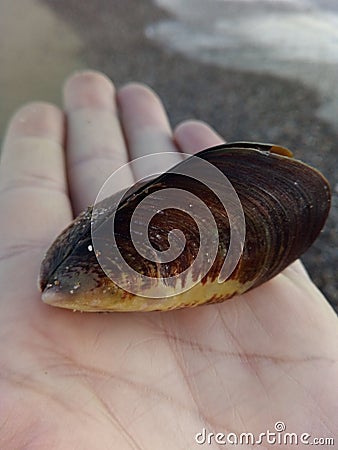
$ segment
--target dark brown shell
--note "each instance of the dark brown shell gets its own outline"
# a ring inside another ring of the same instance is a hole
[[[84,311],[139,311],[166,310],[221,301],[260,285],[275,276],[306,251],[317,237],[325,222],[330,208],[330,191],[328,183],[321,173],[302,162],[291,158],[291,153],[286,149],[268,144],[245,143],[241,142],[221,145],[200,152],[197,156],[216,166],[229,180],[235,189],[243,207],[246,225],[246,236],[243,252],[235,270],[225,282],[218,283],[217,278],[229,244],[229,221],[216,196],[194,180],[176,174],[166,173],[134,190],[117,208],[115,225],[116,241],[127,262],[137,271],[148,276],[172,276],[187,268],[196,256],[199,244],[198,231],[193,219],[180,210],[167,209],[156,215],[149,226],[149,240],[156,249],[164,249],[168,244],[166,238],[170,230],[178,228],[184,233],[188,243],[181,255],[168,265],[151,262],[137,254],[131,242],[127,225],[135,208],[148,194],[155,191],[160,198],[162,189],[173,187],[187,190],[202,198],[215,219],[221,239],[216,259],[206,276],[195,286],[186,292],[166,298],[148,298],[132,294],[118,287],[103,271],[94,252],[88,250],[92,245],[91,229],[92,207],[80,214],[68,228],[57,238],[48,251],[41,267],[40,284],[44,301],[55,306]],[[106,212],[95,219],[94,226],[104,226],[105,220],[116,207],[114,196],[102,202],[102,210]]]

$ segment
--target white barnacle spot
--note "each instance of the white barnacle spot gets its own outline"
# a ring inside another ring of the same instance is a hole
[[[88,247],[88,251],[91,251],[89,252],[93,251],[93,246],[92,245],[88,245],[87,249]]]
[[[53,285],[54,284],[48,283],[47,283],[46,287],[49,288],[51,288]]]
[[[72,288],[69,292],[70,294],[74,294],[74,290]]]
[[[76,282],[73,287],[74,290],[77,290],[80,286],[80,282]]]
[[[59,284],[60,286],[60,281],[57,279],[54,280],[54,285],[58,286]]]
[[[99,208],[101,209],[96,209],[92,211],[91,218],[91,224],[101,216],[106,214],[108,210],[106,209],[108,208]]]

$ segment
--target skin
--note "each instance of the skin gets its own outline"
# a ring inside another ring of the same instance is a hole
[[[10,121],[3,148],[0,170],[0,199],[1,221],[0,266],[0,447],[6,449],[126,449],[199,448],[193,437],[205,427],[209,431],[230,433],[273,431],[275,422],[284,421],[287,432],[310,433],[312,437],[335,437],[338,433],[338,328],[336,315],[298,261],[262,287],[221,304],[164,313],[84,314],[53,308],[43,303],[37,287],[37,276],[44,253],[52,241],[74,216],[94,201],[97,192],[110,173],[129,160],[154,151],[181,151],[191,153],[222,142],[222,138],[206,124],[195,121],[184,122],[172,131],[160,100],[149,88],[139,84],[128,84],[115,93],[112,83],[103,75],[92,71],[73,75],[64,85],[64,111],[50,104],[34,103],[22,107]],[[264,443],[259,448],[288,448]],[[214,442],[208,448],[221,447]]]

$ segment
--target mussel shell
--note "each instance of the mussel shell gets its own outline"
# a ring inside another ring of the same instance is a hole
[[[201,197],[215,218],[220,236],[220,243],[215,261],[210,270],[200,282],[189,290],[178,295],[161,298],[147,298],[124,291],[108,278],[102,269],[92,248],[91,223],[93,209],[89,208],[77,217],[74,221],[56,240],[49,249],[41,266],[40,285],[43,300],[52,305],[81,311],[143,311],[166,310],[219,302],[258,286],[274,277],[306,251],[316,239],[326,220],[330,206],[330,189],[327,181],[320,172],[300,161],[291,158],[291,152],[284,148],[267,144],[238,142],[221,145],[203,151],[196,155],[216,166],[231,182],[241,202],[246,222],[246,234],[243,252],[236,268],[228,279],[221,284],[216,281],[229,244],[229,221],[226,213],[221,208],[217,197],[194,181],[168,172],[137,188],[118,205],[114,196],[102,201],[102,210],[107,212],[93,220],[100,227],[104,218],[117,208],[115,227],[118,245],[124,253],[127,262],[137,271],[148,276],[170,276],[181,271],[191,263],[199,246],[199,239],[194,221],[181,211],[167,208],[149,224],[149,238],[153,245],[160,249],[167,245],[166,237],[171,229],[179,228],[184,234],[188,243],[179,258],[169,264],[159,265],[136,254],[130,240],[127,224],[138,203],[150,193],[156,191],[160,197],[162,188],[183,188]]]

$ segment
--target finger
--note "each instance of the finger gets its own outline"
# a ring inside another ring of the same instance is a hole
[[[26,246],[46,246],[50,241],[68,222],[70,218],[70,205],[67,193],[67,187],[63,147],[64,133],[64,120],[61,111],[53,105],[41,103],[33,103],[25,106],[18,111],[10,122],[2,153],[0,172],[1,248],[2,256],[7,252],[14,251],[14,246],[19,252]]]
[[[290,271],[296,272],[298,275],[308,277],[306,278],[310,278],[310,277],[305,267],[300,259],[298,259],[284,270],[283,273],[287,274]]]
[[[20,302],[23,298],[38,295],[37,282],[39,270],[43,255],[52,241],[69,222],[72,214],[68,196],[63,147],[64,121],[61,111],[51,104],[35,103],[21,108],[12,119],[4,143],[0,167],[0,207],[1,215],[0,262],[1,318],[7,317],[5,312],[16,311],[25,315],[34,306],[27,301],[24,305]]]
[[[206,148],[224,143],[225,141],[217,132],[204,122],[195,120],[191,120],[180,123],[174,130],[174,139],[178,147],[182,152],[194,154]]]
[[[133,83],[125,86],[118,91],[117,95],[121,120],[128,148],[129,154],[131,160],[156,153],[177,152],[177,149],[172,139],[172,131],[163,105],[156,93],[146,86],[138,83]],[[145,170],[149,173],[152,169],[156,173],[158,160],[154,158],[138,162],[137,166],[133,166],[135,178],[139,179],[143,177]],[[182,158],[173,155],[165,155],[165,164],[169,166],[171,162],[175,163]],[[149,168],[153,161],[154,168]]]
[[[95,201],[96,196],[106,179],[118,168],[128,162],[128,156],[118,116],[115,98],[115,89],[111,81],[105,76],[97,72],[87,71],[72,76],[66,83],[64,89],[64,105],[67,116],[67,156],[69,183],[74,212],[77,214]],[[125,178],[126,185],[132,184],[133,180],[131,172]],[[116,191],[125,186],[116,185]]]

